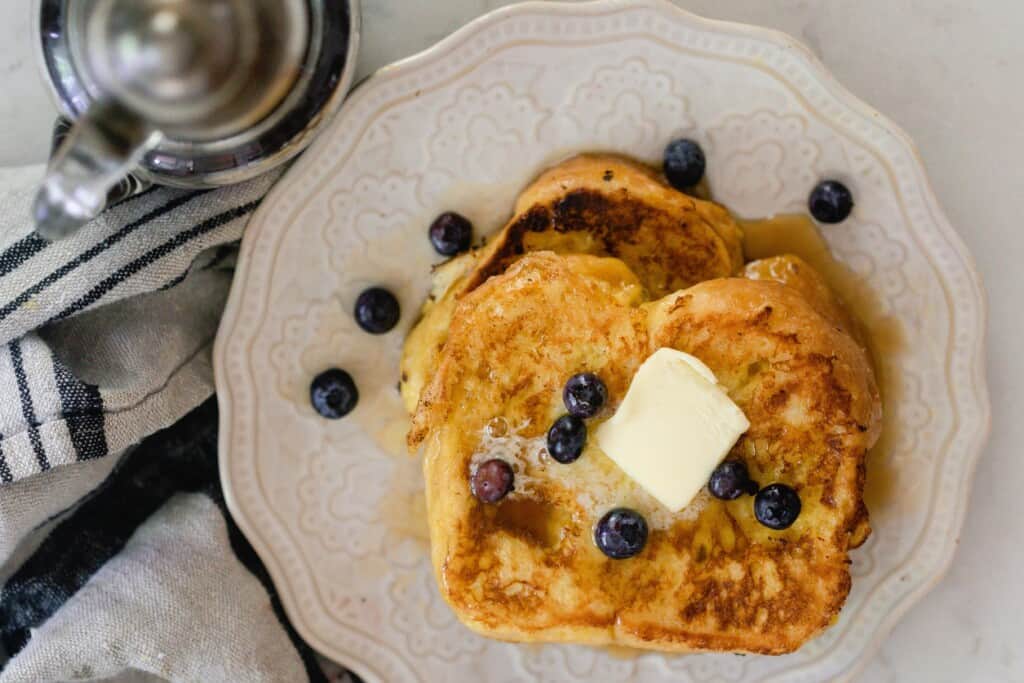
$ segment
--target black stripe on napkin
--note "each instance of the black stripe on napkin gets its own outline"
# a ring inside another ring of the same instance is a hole
[[[3,435],[0,433],[0,482],[5,483],[13,483],[13,477],[3,451]]]
[[[54,376],[61,402],[61,412],[63,416],[79,461],[98,458],[107,455],[108,449],[104,426],[103,400],[98,387],[81,382],[55,355],[53,361]]]
[[[140,228],[209,191],[200,191],[185,194],[177,197],[130,223],[60,267],[27,289],[0,309],[0,322],[1,322],[38,294],[60,280],[68,274],[95,258]]]
[[[43,447],[38,429],[39,425],[35,411],[24,367],[20,341],[16,340],[9,344],[10,356],[17,383],[23,416],[28,427],[28,434],[41,471],[50,470],[50,464]]]
[[[179,233],[169,240],[119,269],[96,285],[91,290],[48,321],[47,325],[71,316],[91,306],[112,289],[143,269],[189,242],[230,222],[251,213],[259,204],[261,200],[256,200],[214,216],[191,228]]]
[[[36,234],[32,233],[15,242],[2,252],[0,252],[0,277],[10,273],[47,246],[48,242]]]
[[[175,425],[146,439],[120,463],[114,473],[69,516],[57,525],[34,553],[14,574],[0,592],[0,637],[8,655],[14,657],[28,642],[32,631],[53,615],[108,561],[121,551],[137,528],[178,492],[206,493],[224,513],[231,546],[239,561],[257,578],[267,591],[273,611],[303,662],[311,683],[327,683],[311,649],[301,639],[286,618],[279,597],[258,557],[227,513],[219,478],[217,458],[218,418],[216,398],[211,398]]]

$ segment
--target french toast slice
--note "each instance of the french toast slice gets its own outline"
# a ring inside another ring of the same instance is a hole
[[[483,248],[461,256],[439,267],[434,287],[419,324],[411,331],[402,360],[402,396],[409,413],[413,411],[427,379],[433,374],[456,301],[492,276],[499,274],[525,253],[544,250],[568,254],[586,254],[617,257],[631,268],[651,297],[658,298],[705,280],[738,274],[743,267],[742,231],[725,207],[692,197],[670,187],[649,167],[611,155],[582,155],[547,170],[522,193],[506,226]]]
[[[673,651],[726,651],[777,654],[793,651],[834,621],[850,589],[848,550],[867,529],[863,496],[865,456],[877,433],[881,404],[864,348],[793,289],[777,282],[727,278],[705,282],[645,304],[642,280],[619,260],[543,252],[525,256],[459,299],[436,372],[419,402],[409,444],[423,447],[432,560],[441,593],[465,625],[487,636],[522,642],[567,642]],[[597,372],[608,387],[609,407],[587,424],[591,434],[622,400],[639,365],[661,346],[687,351],[710,367],[752,425],[732,450],[762,485],[779,482],[797,489],[804,507],[794,526],[773,532],[756,521],[750,496],[724,503],[703,493],[680,513],[671,514],[632,481],[590,440],[581,458],[568,466],[553,461],[543,449],[546,428],[565,411],[560,399],[565,380],[579,372]],[[652,530],[644,551],[629,560],[610,560],[593,544],[593,526],[605,511],[623,505],[643,513]],[[470,468],[491,457],[505,458],[515,469],[514,491],[498,504],[483,504],[470,493]]]

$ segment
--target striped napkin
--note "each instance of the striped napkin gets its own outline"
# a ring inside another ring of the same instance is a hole
[[[47,243],[33,233],[29,210],[43,167],[0,170],[0,586],[0,683],[108,679],[123,681],[351,681],[355,678],[314,654],[289,625],[266,571],[227,513],[216,468],[217,418],[211,363],[212,345],[231,280],[237,244],[248,218],[279,174],[272,174],[233,188],[201,192],[151,188],[124,201],[66,241]]]

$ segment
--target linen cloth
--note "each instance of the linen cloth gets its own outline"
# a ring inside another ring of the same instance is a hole
[[[237,244],[248,218],[277,178],[279,171],[232,188],[201,192],[154,188],[122,202],[67,240],[50,244],[33,233],[30,205],[44,168],[0,170],[0,586],[0,683],[82,680],[153,681],[352,681],[356,678],[314,654],[290,626],[265,569],[226,511],[217,468],[217,417],[211,360],[212,345],[230,285]]]

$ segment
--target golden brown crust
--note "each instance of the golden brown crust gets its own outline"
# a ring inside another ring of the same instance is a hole
[[[409,439],[423,445],[433,562],[442,594],[466,625],[489,636],[520,641],[563,641],[676,651],[717,650],[776,653],[792,651],[832,622],[849,592],[848,549],[864,536],[863,464],[879,412],[873,377],[863,349],[794,290],[774,282],[719,278],[639,307],[625,267],[614,260],[538,253],[524,257],[462,298],[456,307],[436,375],[423,394]],[[498,416],[517,429],[515,447],[533,448],[562,408],[561,387],[570,375],[585,370],[599,373],[609,388],[612,407],[623,397],[640,362],[663,345],[695,354],[713,370],[753,425],[732,452],[746,461],[759,483],[783,482],[798,489],[805,508],[793,528],[771,532],[754,520],[751,497],[725,503],[705,496],[670,526],[653,530],[645,550],[632,560],[612,561],[601,554],[591,540],[597,512],[581,502],[580,493],[598,477],[629,489],[625,475],[592,444],[573,466],[540,460],[516,473],[517,482],[530,481],[498,505],[484,506],[471,496],[467,477],[487,425]]]
[[[866,332],[862,324],[839,297],[832,291],[824,277],[800,257],[788,254],[752,261],[745,266],[743,276],[748,279],[778,282],[803,297],[808,304],[840,332],[852,338],[866,353],[869,363],[872,361]],[[879,389],[872,378],[870,399],[880,412],[871,419],[873,426],[868,436],[869,444],[873,446],[881,434],[881,402]],[[861,531],[865,540],[870,528],[866,526],[866,514],[865,510],[865,529]]]
[[[798,291],[817,312],[865,346],[862,326],[845,305],[833,292],[824,278],[805,261],[798,256],[787,254],[751,261],[744,267],[743,276],[748,279],[776,281]]]
[[[451,270],[461,271],[425,306],[421,323],[413,330],[414,342],[407,343],[402,362],[402,395],[411,413],[428,378],[433,374],[456,301],[494,275],[500,274],[525,253],[537,251],[619,257],[635,274],[651,297],[658,298],[702,281],[737,274],[743,266],[741,229],[722,206],[694,198],[672,189],[644,165],[609,155],[584,155],[569,160],[542,174],[520,197],[511,220],[485,248],[456,260]]]
[[[414,413],[421,393],[426,383],[433,374],[437,364],[459,296],[456,285],[471,271],[478,259],[478,253],[470,252],[450,260],[434,270],[432,291],[423,307],[420,321],[411,330],[405,341],[401,363],[400,389],[404,405],[410,415]]]
[[[545,172],[520,196],[512,220],[486,250],[466,286],[468,292],[493,275],[499,274],[524,253],[543,250],[569,254],[587,254],[617,257],[635,272],[652,296],[657,298],[708,279],[735,275],[743,266],[742,231],[727,210],[717,204],[695,198],[671,188],[648,167],[619,157],[604,155],[583,155],[571,159]]]

